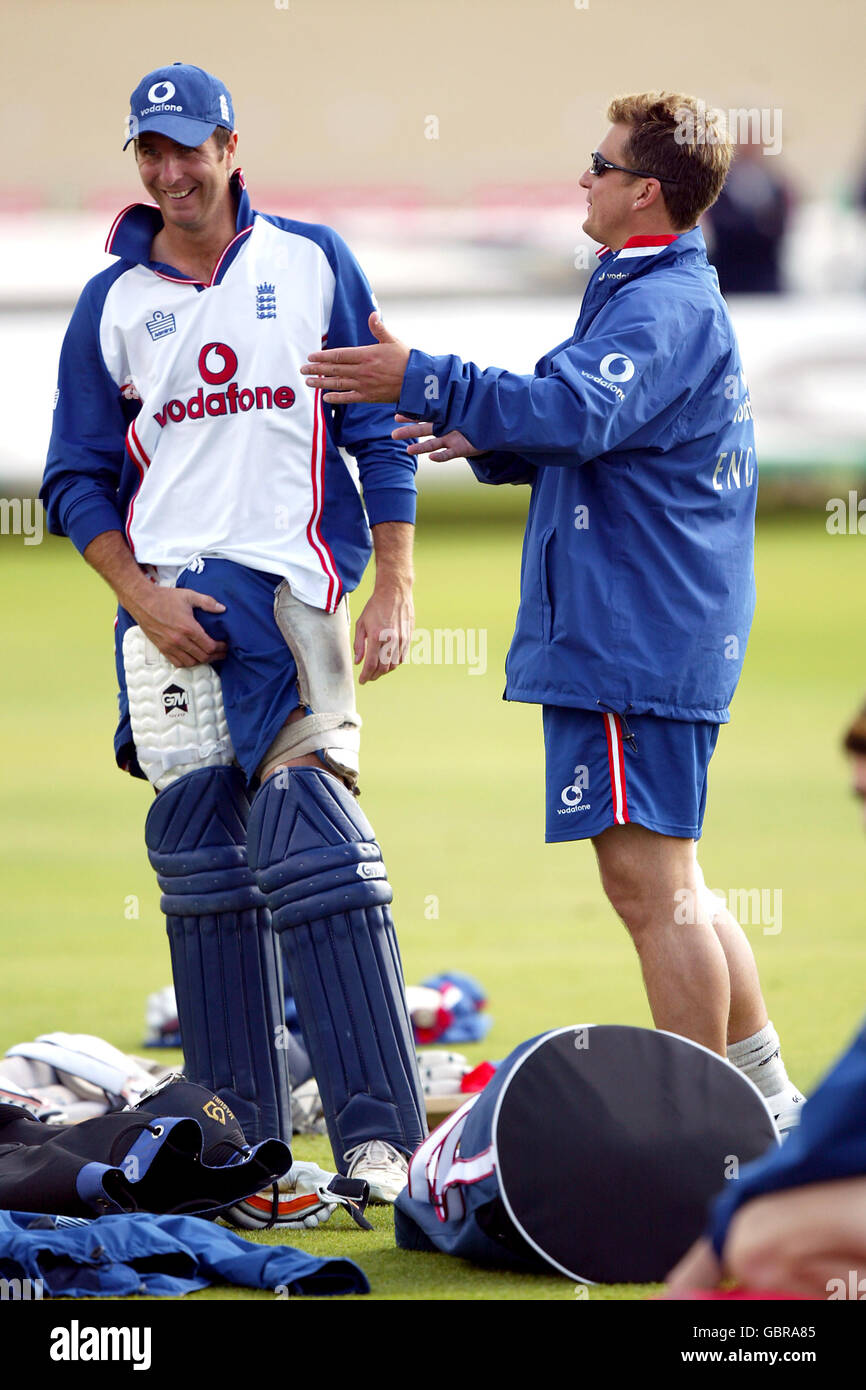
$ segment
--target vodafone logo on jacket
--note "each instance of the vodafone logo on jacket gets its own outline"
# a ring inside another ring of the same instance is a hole
[[[205,344],[198,353],[197,370],[205,385],[200,387],[187,399],[174,398],[163,403],[161,409],[154,412],[153,417],[161,429],[171,422],[177,423],[187,420],[202,420],[208,417],[234,415],[254,410],[288,410],[295,404],[295,391],[286,384],[273,388],[265,385],[239,386],[234,379],[238,371],[238,356],[230,345],[216,340]],[[226,386],[225,390],[205,390],[205,386],[214,387]]]

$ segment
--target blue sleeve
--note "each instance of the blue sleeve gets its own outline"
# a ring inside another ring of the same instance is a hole
[[[849,1049],[835,1065],[805,1105],[799,1126],[791,1133],[781,1148],[772,1150],[767,1156],[750,1165],[712,1205],[708,1233],[717,1255],[721,1255],[732,1219],[741,1206],[756,1197],[781,1190],[815,1183],[832,1181],[866,1174],[866,1030],[864,1026]]]
[[[534,481],[537,471],[536,467],[520,455],[499,451],[493,451],[470,457],[468,461],[475,476],[480,482],[493,485],[512,484],[530,484]]]
[[[652,421],[657,436],[660,426],[673,420],[704,378],[714,360],[710,355],[718,339],[709,328],[707,311],[690,311],[688,306],[621,290],[596,316],[585,339],[564,344],[546,358],[534,375],[520,375],[497,368],[482,369],[453,356],[434,357],[413,349],[407,367],[397,411],[415,418],[433,421],[437,435],[458,428],[477,449],[516,452],[545,465],[577,465],[628,444]]]
[[[330,436],[356,458],[367,513],[371,525],[386,521],[402,521],[414,523],[416,502],[416,460],[408,451],[405,443],[390,438],[395,425],[393,405],[349,405],[331,407]],[[329,234],[322,244],[336,278],[327,342],[327,348],[373,344],[376,340],[368,328],[368,317],[377,307],[370,285],[346,243],[329,228]]]
[[[108,288],[115,277],[109,272],[90,281],[80,296],[68,328],[61,351],[53,425],[40,496],[47,513],[50,532],[68,536],[81,553],[100,532],[124,529],[124,520],[118,505],[117,493],[125,458],[126,429],[140,405],[124,401],[104,362],[99,341],[99,318]],[[112,269],[122,274],[124,265]]]

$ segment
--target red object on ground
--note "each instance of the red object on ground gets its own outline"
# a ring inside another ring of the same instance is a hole
[[[481,1063],[463,1077],[460,1084],[460,1091],[466,1093],[474,1093],[482,1091],[495,1073],[496,1069],[488,1060]]]
[[[413,1027],[416,1043],[420,1045],[429,1045],[437,1042],[446,1030],[451,1027],[454,1021],[454,1017],[451,1011],[441,1005],[437,1010],[435,1023],[426,1027],[421,1026],[417,1021],[413,1020]]]

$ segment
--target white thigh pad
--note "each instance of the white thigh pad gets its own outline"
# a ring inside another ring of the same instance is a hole
[[[147,777],[159,791],[187,773],[208,766],[231,765],[234,761],[234,752],[227,726],[219,676],[209,662],[186,668],[176,668],[145,635],[140,626],[132,626],[123,637],[123,656],[132,729],[138,762]]]
[[[312,752],[319,752],[324,762],[353,788],[358,776],[361,720],[356,711],[348,606],[345,597],[333,614],[306,604],[294,595],[285,579],[276,590],[274,612],[277,625],[293,656],[297,667],[300,703],[310,711],[306,717],[285,725],[266,754],[258,770],[263,777],[281,762]]]

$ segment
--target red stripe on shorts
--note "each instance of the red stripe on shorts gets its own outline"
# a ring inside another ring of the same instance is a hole
[[[627,824],[630,819],[628,811],[622,735],[620,717],[613,713],[604,712],[603,716],[605,723],[614,818],[616,824]]]

